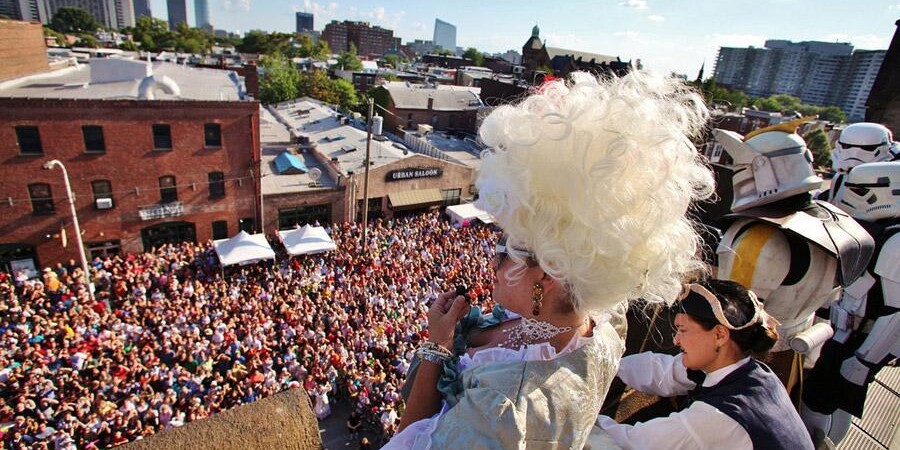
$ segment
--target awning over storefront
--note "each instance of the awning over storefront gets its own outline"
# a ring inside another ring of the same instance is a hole
[[[393,210],[412,209],[418,207],[423,207],[431,205],[439,204],[443,201],[443,197],[440,191],[436,188],[414,190],[391,193],[389,195],[390,206]]]

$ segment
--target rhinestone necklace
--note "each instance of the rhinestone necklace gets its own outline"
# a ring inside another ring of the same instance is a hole
[[[524,345],[547,341],[561,334],[572,330],[572,326],[558,327],[548,322],[522,317],[516,326],[503,330],[507,337],[498,347],[517,349]]]

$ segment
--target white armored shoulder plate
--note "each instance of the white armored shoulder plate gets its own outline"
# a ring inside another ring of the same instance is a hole
[[[880,252],[879,257],[875,266],[874,272],[881,277],[881,281],[885,305],[900,309],[900,233],[896,233],[886,241]]]

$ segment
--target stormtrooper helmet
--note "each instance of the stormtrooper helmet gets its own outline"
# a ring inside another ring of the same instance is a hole
[[[892,141],[892,134],[885,126],[875,123],[856,123],[848,126],[842,131],[838,141],[832,153],[832,167],[835,172],[846,173],[857,165],[872,162],[889,161],[897,157],[900,152],[900,144]]]
[[[795,133],[785,131],[786,127],[780,127],[768,131],[762,130],[745,141],[742,136],[734,132],[717,129],[713,130],[714,137],[722,145],[732,158],[734,174],[732,178],[734,193],[732,211],[737,212],[771,203],[786,198],[818,189],[823,181],[814,173],[812,165],[812,155],[802,138]]]
[[[846,176],[843,184],[835,195],[833,203],[856,219],[867,221],[873,221],[889,218],[900,217],[900,161],[893,162],[880,162],[860,164],[853,168]]]

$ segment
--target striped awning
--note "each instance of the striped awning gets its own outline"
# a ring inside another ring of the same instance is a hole
[[[395,210],[400,209],[409,209],[416,206],[423,206],[442,203],[443,199],[441,192],[436,188],[414,190],[390,193],[389,198],[391,208]]]

